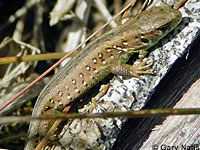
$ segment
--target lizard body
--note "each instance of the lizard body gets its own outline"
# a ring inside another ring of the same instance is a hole
[[[143,51],[154,45],[164,36],[174,29],[181,20],[182,17],[180,12],[168,6],[160,6],[151,8],[139,14],[125,23],[109,31],[90,43],[80,53],[75,56],[62,68],[59,71],[50,81],[41,92],[38,98],[33,111],[33,116],[38,116],[47,114],[53,111],[58,111],[62,112],[65,106],[79,97],[110,73],[126,76],[126,75],[138,77],[141,74],[150,72],[141,71],[146,67],[144,66],[141,67],[142,69],[126,64],[132,54],[138,52]],[[46,134],[47,130],[51,125],[50,121],[41,121],[32,121],[29,128],[28,141],[25,149],[33,149],[35,146],[35,142],[38,136],[42,137]]]

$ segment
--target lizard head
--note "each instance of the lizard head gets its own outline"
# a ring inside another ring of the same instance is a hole
[[[131,40],[126,40],[129,42],[127,44],[130,49],[130,51],[127,47],[127,52],[132,53],[133,53],[140,50],[145,50],[154,45],[162,38],[166,35],[177,26],[180,22],[182,18],[182,16],[181,12],[168,6],[156,6],[158,7],[153,7],[145,11],[144,11],[137,15],[133,22],[130,21],[128,24],[132,26],[132,29],[130,29],[132,33],[135,37],[134,38],[133,36]],[[130,35],[129,38],[130,39]]]

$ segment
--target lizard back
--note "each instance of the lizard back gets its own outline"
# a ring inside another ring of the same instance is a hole
[[[180,22],[181,18],[181,13],[178,11],[168,6],[164,6],[162,7],[154,7],[147,10],[132,18],[127,22],[111,30],[90,43],[67,63],[65,66],[60,69],[45,87],[40,94],[35,105],[32,115],[35,116],[39,116],[50,110],[56,110],[61,111],[65,106],[84,93],[93,86],[101,80],[111,72],[109,67],[114,64],[121,62],[126,63],[132,54],[141,50],[145,50],[155,44],[164,36],[169,32]],[[29,129],[29,139],[28,144],[33,145],[31,146],[25,146],[31,148],[34,145],[32,139],[39,137],[39,126],[41,121],[31,121]],[[41,133],[42,135],[46,133]]]

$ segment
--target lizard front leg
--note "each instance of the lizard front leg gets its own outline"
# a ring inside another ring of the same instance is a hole
[[[133,65],[125,64],[113,64],[109,67],[111,72],[116,75],[125,76],[131,76],[139,78],[141,78],[140,75],[144,74],[148,74],[152,75],[153,73],[154,72],[144,71],[151,66],[152,66],[153,63],[150,63],[146,65],[145,66],[146,62],[147,61],[143,61],[138,64],[131,66]]]

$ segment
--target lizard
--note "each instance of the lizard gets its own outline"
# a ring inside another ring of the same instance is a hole
[[[32,116],[37,116],[53,114],[60,112],[70,103],[82,95],[109,74],[112,73],[116,75],[127,76],[131,76],[139,78],[143,74],[152,74],[144,70],[153,64],[146,64],[142,62],[138,65],[133,66],[133,65],[126,64],[130,57],[135,53],[141,54],[157,43],[161,39],[177,26],[180,22],[182,18],[181,12],[168,6],[156,6],[142,12],[134,17],[130,17],[126,22],[107,32],[90,43],[67,63],[65,66],[60,69],[44,88],[40,94],[35,104]],[[38,139],[44,137],[48,130],[55,121],[44,120],[46,121],[36,120],[38,121],[31,121],[29,128],[27,141],[25,149],[35,149]],[[142,59],[145,56],[141,56]]]

